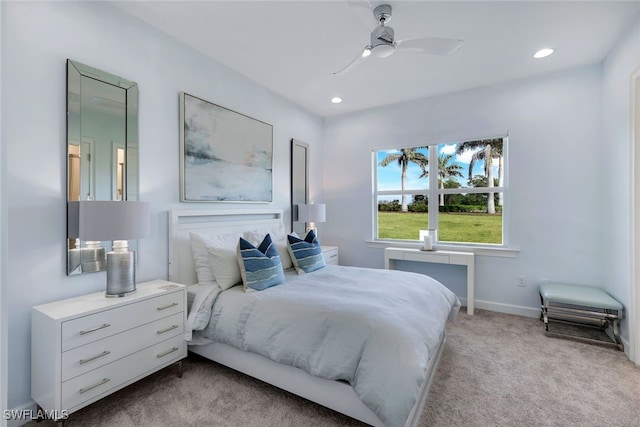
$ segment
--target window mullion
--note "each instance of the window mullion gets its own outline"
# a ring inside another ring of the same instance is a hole
[[[438,172],[438,145],[432,145],[429,150],[429,180],[428,203],[428,229],[437,229],[438,227]]]
[[[373,217],[372,226],[372,234],[374,237],[374,239],[379,239],[378,232],[378,193],[379,195],[378,186],[377,159],[377,152],[373,149],[371,154],[372,166],[372,182],[374,183],[373,188],[373,193],[372,208],[374,213]]]

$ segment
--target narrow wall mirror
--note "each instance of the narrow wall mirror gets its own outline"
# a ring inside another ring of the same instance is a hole
[[[298,221],[298,212],[297,208],[299,204],[305,204],[309,202],[308,187],[309,145],[293,138],[291,141],[291,208],[292,230],[301,236],[305,236],[306,226],[305,222]]]
[[[67,201],[88,200],[138,200],[138,88],[136,83],[72,60],[67,60]],[[104,256],[111,246],[111,242],[84,242],[69,237],[66,242],[67,250],[67,274],[72,275],[106,270]],[[130,242],[130,248],[135,249],[135,242]]]

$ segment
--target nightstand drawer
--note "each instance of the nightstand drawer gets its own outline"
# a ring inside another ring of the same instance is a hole
[[[185,343],[182,336],[177,336],[91,371],[62,383],[62,408],[72,411],[85,402],[99,398],[111,392],[129,382],[133,382],[146,373],[183,358],[186,352]]]
[[[121,333],[67,351],[62,354],[62,382],[70,379],[140,350],[177,335],[183,336],[184,330],[184,313],[176,314],[136,328],[130,329]]]
[[[329,265],[339,265],[339,254],[338,247],[332,246],[323,246],[322,249],[323,256],[326,264]]]
[[[138,326],[145,323],[166,317],[184,311],[184,295],[181,291],[156,297],[96,313],[68,321],[62,323],[62,350],[64,351],[87,344]]]

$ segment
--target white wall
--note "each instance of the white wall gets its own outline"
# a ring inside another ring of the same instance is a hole
[[[600,66],[591,66],[570,71],[360,112],[326,120],[324,151],[324,188],[327,207],[327,222],[322,237],[324,243],[340,245],[341,263],[374,267],[383,267],[383,249],[367,247],[365,241],[372,239],[372,214],[371,147],[396,147],[433,141],[445,142],[467,137],[474,138],[509,132],[509,226],[510,246],[521,250],[516,258],[476,257],[476,299],[490,303],[483,306],[503,311],[535,313],[539,306],[537,285],[542,278],[588,285],[602,285],[605,274],[603,263],[603,187],[601,183],[603,172],[599,151],[601,112]],[[518,275],[526,275],[529,286],[522,288],[517,286]]]
[[[179,204],[179,138],[178,93],[184,91],[272,124],[274,128],[274,202],[269,206],[285,210],[285,222],[289,217],[289,174],[290,138],[294,137],[309,143],[318,154],[322,140],[322,120],[288,101],[107,4],[95,2],[1,2],[5,13],[2,30],[2,88],[3,176],[2,206],[8,206],[8,220],[2,222],[2,239],[7,235],[9,251],[6,264],[9,340],[8,408],[18,408],[30,403],[30,306],[105,289],[105,273],[67,277],[65,246],[66,221],[65,60],[69,58],[137,82],[140,90],[139,122],[140,158],[140,198],[152,205],[151,236],[139,242],[138,281],[167,277],[167,211],[171,209],[210,208],[214,205]],[[312,191],[321,197],[319,155],[312,158]],[[215,207],[252,209],[266,205],[216,204]]]
[[[634,286],[630,275],[633,262],[631,258],[632,221],[631,184],[633,178],[631,136],[631,76],[640,66],[640,17],[638,17],[616,44],[603,63],[603,136],[600,147],[606,170],[603,176],[604,183],[603,204],[611,208],[604,210],[604,222],[607,226],[604,240],[607,273],[605,285],[608,291],[628,308],[630,307],[630,286]],[[625,337],[628,333],[629,317],[622,322],[622,331]],[[637,317],[639,307],[633,307]],[[636,335],[640,336],[640,331],[636,331]]]

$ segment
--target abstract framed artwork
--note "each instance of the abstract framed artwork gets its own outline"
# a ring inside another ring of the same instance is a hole
[[[180,196],[182,202],[272,202],[273,194],[273,127],[269,124],[225,108],[185,93],[180,93]]]

